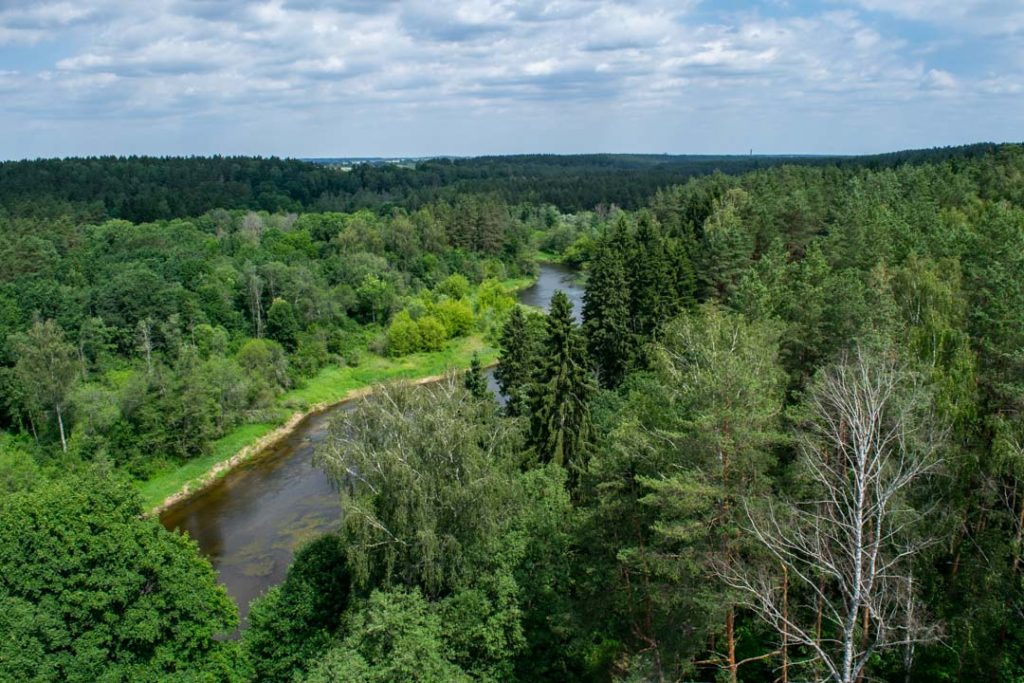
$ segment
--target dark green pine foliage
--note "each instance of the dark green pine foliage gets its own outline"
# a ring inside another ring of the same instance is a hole
[[[481,361],[477,352],[473,353],[470,367],[466,372],[464,376],[464,386],[475,398],[483,398],[487,396],[488,392],[487,380],[484,374]]]
[[[495,370],[494,375],[502,394],[506,397],[506,412],[510,415],[523,415],[527,406],[528,390],[536,360],[536,356],[526,316],[521,308],[516,306],[503,326],[499,342],[500,350],[499,363]]]
[[[547,321],[547,334],[531,395],[531,422],[530,439],[541,461],[558,463],[567,469],[570,487],[574,487],[579,474],[585,467],[584,458],[591,431],[590,401],[595,389],[583,337],[572,315],[572,305],[564,292],[557,290],[552,299]]]
[[[633,341],[630,329],[630,295],[624,260],[622,252],[612,247],[607,240],[602,240],[599,244],[589,271],[583,305],[583,330],[589,355],[596,368],[601,385],[611,390],[619,385],[631,364],[633,353]]]
[[[652,215],[643,211],[639,216],[634,241],[634,248],[627,263],[630,280],[630,306],[633,330],[642,340],[651,338],[659,325],[673,315],[678,309],[675,302],[675,281],[672,268],[660,230]]]

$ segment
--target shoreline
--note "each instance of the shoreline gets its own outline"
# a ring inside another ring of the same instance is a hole
[[[341,398],[313,403],[301,411],[293,412],[284,422],[235,451],[227,457],[213,464],[199,475],[184,482],[177,488],[143,513],[145,517],[158,517],[167,510],[183,503],[207,489],[219,479],[245,463],[257,460],[279,442],[291,435],[301,422],[311,416],[368,395],[378,386],[396,381],[407,381],[417,385],[439,381],[445,374],[434,374],[417,378],[392,379],[374,382],[347,391]],[[518,279],[508,290],[516,294],[536,284],[539,276]],[[498,364],[496,359],[482,365],[484,370],[492,369]],[[456,371],[468,369],[467,365],[448,368]],[[538,258],[537,262],[547,262]]]
[[[244,464],[256,461],[269,452],[281,441],[291,436],[301,423],[308,418],[317,414],[363,398],[375,392],[377,388],[395,382],[407,382],[415,386],[438,382],[445,378],[445,374],[380,382],[350,390],[339,400],[314,404],[303,411],[296,411],[283,423],[254,441],[244,446],[227,458],[216,463],[198,477],[185,483],[182,487],[166,497],[157,505],[144,513],[145,517],[158,517],[163,513],[176,506],[185,503],[190,499],[208,489],[222,477]],[[497,360],[482,366],[485,371],[497,366]],[[467,368],[451,368],[457,372]]]

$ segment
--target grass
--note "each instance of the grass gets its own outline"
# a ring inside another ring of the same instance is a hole
[[[154,509],[171,495],[200,480],[216,465],[228,459],[284,423],[295,411],[306,412],[311,406],[335,403],[342,400],[352,392],[384,382],[405,379],[416,379],[440,375],[452,369],[463,369],[469,366],[474,352],[479,353],[482,363],[487,366],[497,360],[498,352],[489,346],[479,334],[451,341],[439,352],[419,353],[393,359],[366,352],[358,366],[327,366],[300,386],[285,393],[276,400],[281,414],[276,421],[242,425],[212,443],[206,455],[164,470],[137,484],[146,510]],[[507,291],[516,292],[535,283],[535,277],[508,278],[500,283]]]
[[[212,443],[208,454],[160,472],[137,485],[147,511],[157,507],[169,496],[191,483],[199,480],[217,464],[230,458],[241,449],[253,443],[286,421],[291,412],[307,410],[312,405],[338,402],[351,392],[383,382],[401,379],[414,379],[444,374],[447,370],[467,368],[474,352],[478,352],[482,362],[486,365],[496,360],[498,351],[488,346],[480,336],[476,335],[450,341],[442,351],[412,354],[399,358],[388,358],[366,353],[360,365],[353,367],[327,366],[301,386],[291,390],[279,397],[278,404],[282,409],[280,421],[241,425]],[[532,280],[525,279],[527,286]]]
[[[535,257],[535,261],[550,263],[562,263],[564,260],[564,255],[541,250],[537,250]]]
[[[281,397],[282,405],[302,409],[320,403],[332,403],[340,400],[351,391],[387,381],[399,379],[411,379],[444,374],[448,369],[468,367],[474,351],[479,352],[481,359],[485,364],[497,358],[497,351],[491,348],[477,335],[450,341],[442,351],[412,354],[398,358],[389,358],[367,354],[357,367],[345,367],[329,366],[307,381],[303,387],[291,390]]]
[[[248,444],[252,443],[271,431],[278,425],[272,423],[243,424],[212,443],[208,454],[188,461],[181,465],[158,473],[147,480],[138,483],[138,489],[144,504],[144,509],[152,509],[161,503],[168,497],[181,489],[186,484],[199,479],[218,463],[229,458]]]
[[[501,281],[501,285],[510,292],[516,292],[528,288],[536,282],[537,278],[532,276],[525,276],[523,277],[506,279]]]

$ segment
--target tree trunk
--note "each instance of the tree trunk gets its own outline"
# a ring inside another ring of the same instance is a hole
[[[726,630],[727,638],[729,678],[730,683],[737,683],[738,677],[738,669],[735,651],[735,638],[734,623],[735,615],[733,606],[730,605],[726,617]]]
[[[782,563],[783,575],[783,605],[782,612],[783,616],[782,627],[782,641],[781,648],[782,664],[781,683],[788,683],[788,584],[788,567]]]
[[[1012,567],[1014,576],[1018,573],[1019,569],[1022,550],[1021,546],[1022,540],[1022,535],[1024,535],[1024,495],[1020,502],[1015,540],[1015,549]]]
[[[59,405],[55,405],[55,409],[58,421],[59,428],[63,452],[67,453],[67,445],[61,409]]]

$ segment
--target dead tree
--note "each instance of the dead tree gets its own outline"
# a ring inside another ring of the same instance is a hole
[[[818,378],[809,396],[807,421],[798,436],[801,469],[810,495],[789,505],[768,501],[760,512],[747,505],[750,534],[784,567],[785,584],[773,568],[722,567],[723,578],[747,597],[745,603],[777,630],[789,649],[796,645],[809,652],[830,681],[852,683],[862,676],[869,658],[883,650],[897,648],[912,654],[912,644],[934,638],[936,630],[921,621],[921,609],[915,609],[911,563],[915,555],[928,541],[917,527],[923,514],[908,506],[907,489],[937,465],[937,439],[922,408],[927,404],[912,377],[900,372],[892,360],[876,358],[859,348]],[[814,604],[798,606],[793,598],[797,590]]]

